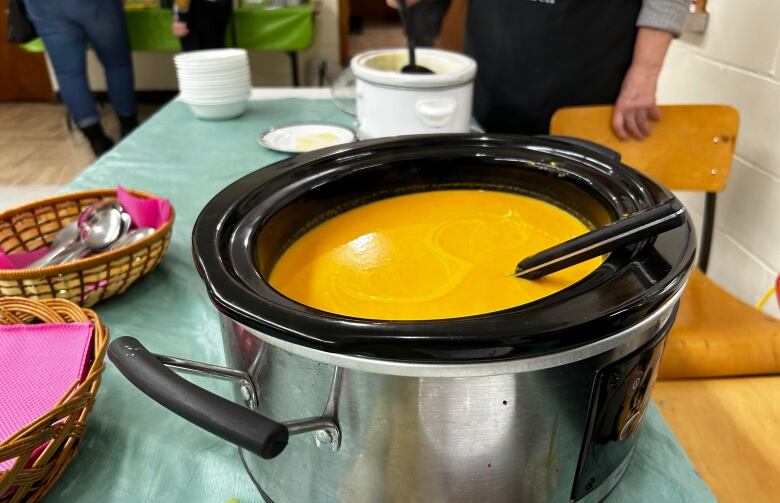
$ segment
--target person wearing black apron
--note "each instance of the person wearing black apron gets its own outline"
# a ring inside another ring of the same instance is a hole
[[[225,35],[232,13],[232,0],[174,0],[174,18],[172,29],[173,35],[179,38],[183,51],[190,51],[221,48],[225,48]]]
[[[688,0],[472,0],[469,5],[466,24],[465,53],[473,57],[478,65],[474,97],[474,116],[487,131],[526,134],[543,134],[548,132],[550,119],[558,107],[615,103],[614,130],[620,136],[641,138],[649,134],[649,121],[660,118],[655,102],[655,86],[667,48],[673,37],[680,34],[688,7]],[[450,0],[422,0],[409,10],[417,19],[438,20],[439,25]],[[420,22],[422,41],[431,40],[430,29],[439,29],[429,22]]]

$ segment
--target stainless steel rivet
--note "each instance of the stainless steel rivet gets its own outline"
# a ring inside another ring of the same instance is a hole
[[[241,394],[244,401],[249,402],[251,399],[251,395],[250,391],[247,387],[246,385],[242,385],[240,389],[241,390]]]

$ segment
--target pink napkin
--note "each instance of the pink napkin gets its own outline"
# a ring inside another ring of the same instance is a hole
[[[0,248],[0,269],[12,269],[23,268],[49,252],[50,248],[48,247],[43,247],[30,252],[7,254]]]
[[[142,227],[151,227],[157,229],[161,228],[171,217],[171,204],[168,199],[156,198],[143,199],[132,195],[123,186],[117,186],[117,200],[132,218],[133,228]],[[0,269],[16,269],[25,267],[50,251],[50,247],[44,247],[34,251],[18,253],[6,254],[0,247]]]
[[[0,325],[0,443],[49,411],[60,401],[73,384],[86,376],[90,365],[93,327],[90,322],[11,325]],[[12,467],[14,460],[0,461],[0,473]]]
[[[155,198],[143,199],[132,195],[125,189],[121,186],[117,187],[117,200],[131,216],[135,227],[150,227],[158,229],[164,225],[170,218],[171,212],[171,204],[168,199],[160,198]]]

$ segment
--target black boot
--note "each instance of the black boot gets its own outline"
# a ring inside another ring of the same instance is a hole
[[[136,114],[129,116],[117,116],[120,124],[121,137],[123,138],[129,134],[139,125],[138,121]]]
[[[87,138],[96,157],[100,157],[104,153],[113,147],[114,143],[109,137],[107,137],[99,122],[88,126],[80,128],[82,132]]]

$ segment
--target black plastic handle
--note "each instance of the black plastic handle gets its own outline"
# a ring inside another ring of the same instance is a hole
[[[662,203],[634,214],[628,217],[569,240],[526,258],[518,264],[515,273],[517,277],[533,280],[625,246],[651,237],[682,225],[686,218],[684,206],[678,199],[670,199]]]
[[[537,138],[553,140],[562,142],[588,149],[612,160],[618,162],[622,159],[620,153],[597,143],[584,139],[575,137],[554,135],[536,135]]]
[[[405,0],[398,0],[397,5],[397,9],[402,22],[404,33],[407,39],[407,43],[409,56],[408,66],[416,66],[415,56],[415,42],[414,35],[409,24],[408,13]]]
[[[272,459],[281,453],[287,445],[289,434],[287,427],[238,404],[214,394],[184,379],[165,366],[137,340],[131,337],[120,337],[109,344],[108,357],[126,378],[141,391],[176,414],[204,429],[265,459]]]

